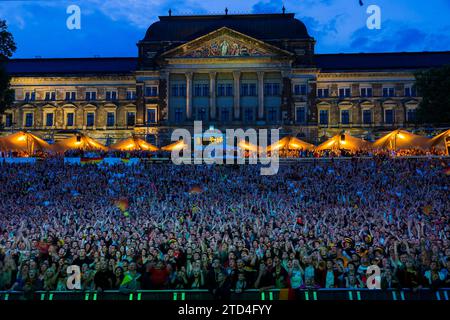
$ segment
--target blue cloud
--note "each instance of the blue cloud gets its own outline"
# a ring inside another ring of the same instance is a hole
[[[449,50],[450,46],[450,36],[444,32],[428,32],[418,28],[396,23],[393,21],[387,21],[382,24],[382,30],[370,30],[364,27],[359,29],[352,34],[349,46],[342,48],[346,51],[373,52],[415,51]]]

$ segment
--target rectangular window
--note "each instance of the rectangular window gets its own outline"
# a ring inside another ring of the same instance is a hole
[[[96,92],[94,91],[86,91],[86,101],[95,101],[96,99]]]
[[[184,84],[180,84],[179,87],[179,96],[184,97],[186,97],[186,85]]]
[[[395,95],[395,89],[392,87],[386,87],[384,88],[383,89],[383,97],[394,97]]]
[[[370,110],[363,110],[363,124],[367,125],[372,124],[372,111]]]
[[[342,98],[346,98],[351,96],[351,89],[349,88],[339,88],[339,97]]]
[[[373,93],[373,92],[372,88],[368,87],[364,88],[359,89],[361,90],[361,97],[372,97]]]
[[[227,108],[223,108],[221,111],[221,121],[224,122],[228,122],[230,117],[230,112]]]
[[[416,120],[416,109],[407,109],[407,122],[414,123]]]
[[[264,86],[264,95],[267,96],[271,96],[272,94],[272,84],[270,83],[265,83]]]
[[[302,124],[306,123],[306,108],[304,107],[296,107],[296,121],[298,124]]]
[[[201,89],[201,85],[199,84],[195,84],[194,87],[194,96],[198,96],[197,97],[201,96],[202,91]]]
[[[201,97],[201,96],[205,97],[209,96],[209,85],[207,84],[195,84],[194,87],[194,96]]]
[[[225,96],[225,85],[223,84],[218,84],[217,89],[217,95],[220,96]]]
[[[68,101],[75,101],[76,99],[76,92],[72,91],[65,92],[65,100]]]
[[[29,92],[25,92],[24,100],[27,101],[35,101],[35,92],[33,91],[27,91]]]
[[[245,110],[244,117],[246,122],[252,122],[253,120],[253,109],[251,108],[246,108]]]
[[[250,85],[249,83],[249,96],[256,96],[257,94],[256,85],[255,83],[251,83]]]
[[[183,112],[181,108],[177,108],[175,111],[175,122],[179,123],[182,122],[183,114]]]
[[[264,95],[267,96],[279,96],[280,94],[280,84],[278,83],[265,83],[264,86]]]
[[[11,127],[13,123],[13,115],[11,113],[7,113],[5,119],[5,127]]]
[[[233,85],[231,84],[226,84],[226,96],[233,96]]]
[[[93,127],[95,123],[95,113],[93,112],[88,112],[86,116],[86,126],[91,127]]]
[[[405,97],[411,97],[411,87],[405,87]]]
[[[277,120],[277,110],[274,108],[269,108],[268,113],[268,121],[271,122],[276,122]]]
[[[127,112],[127,126],[134,126],[135,124],[135,119],[136,113],[134,112]]]
[[[327,88],[319,88],[318,91],[318,97],[321,98],[325,98],[329,97],[329,89]]]
[[[209,85],[207,84],[202,84],[202,96],[207,97],[209,96]]]
[[[385,110],[385,123],[388,124],[393,124],[394,122],[394,110],[392,109],[387,109],[389,110]]]
[[[54,122],[54,114],[52,113],[46,113],[46,126],[48,127],[52,127]]]
[[[147,124],[155,124],[156,122],[156,109],[152,108],[151,109],[147,109]]]
[[[25,126],[27,127],[31,127],[33,126],[34,118],[33,120],[34,116],[33,113],[26,113],[25,116]]]
[[[145,87],[145,96],[150,97],[157,97],[158,93],[158,87],[156,86],[149,86]]]
[[[415,86],[408,86],[410,87],[405,87],[405,96],[408,97],[415,97],[416,95],[416,90]]]
[[[320,110],[319,117],[319,121],[320,125],[328,125],[328,110]]]
[[[295,85],[294,86],[294,94],[297,95],[307,95],[307,85],[305,84],[297,84]]]
[[[179,96],[179,89],[178,85],[171,85],[171,96],[175,97]]]
[[[350,111],[348,110],[341,110],[341,122],[343,125],[347,125],[350,124]]]
[[[45,101],[55,101],[56,99],[56,92],[52,91],[50,92],[45,92]]]
[[[135,100],[136,98],[136,91],[134,90],[127,90],[127,100]]]
[[[106,91],[106,100],[109,101],[113,101],[117,100],[117,91]]]
[[[74,113],[72,112],[68,113],[67,112],[66,125],[70,127],[73,126],[74,126]]]
[[[274,83],[272,89],[273,87],[272,91],[273,89],[273,96],[279,96],[280,94],[280,84],[278,83]]]
[[[115,112],[107,112],[107,127],[111,127],[115,126]]]
[[[241,93],[240,91],[241,96],[248,96],[249,94],[249,84],[243,83],[241,85]]]

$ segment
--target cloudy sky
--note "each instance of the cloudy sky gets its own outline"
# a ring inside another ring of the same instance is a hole
[[[374,52],[397,51],[427,51],[450,50],[450,0],[363,0],[364,6],[360,6],[357,0],[216,0],[212,1],[198,0],[91,0],[76,1],[58,0],[22,1],[10,0],[0,0],[0,19],[6,19],[10,30],[14,35],[18,48],[14,58],[40,57],[50,57],[137,56],[136,44],[144,35],[147,28],[160,15],[167,15],[168,10],[172,9],[174,15],[187,14],[204,14],[223,13],[226,6],[230,13],[266,13],[281,12],[283,3],[289,12],[296,12],[296,17],[305,23],[310,33],[317,41],[316,52],[321,53]],[[366,9],[371,4],[379,5],[382,13],[382,24],[380,30],[369,30],[366,26],[367,15]],[[68,30],[66,26],[67,15],[66,10],[70,4],[77,4],[81,10],[81,30]]]

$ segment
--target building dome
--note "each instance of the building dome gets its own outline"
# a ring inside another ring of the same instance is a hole
[[[299,39],[311,39],[304,24],[294,17],[294,13],[288,13],[284,14],[270,14],[214,15],[180,16],[160,16],[158,21],[154,23],[149,27],[143,40],[144,42],[163,41],[178,41],[182,42],[189,41],[223,27],[229,28],[260,40],[286,39],[290,40]]]

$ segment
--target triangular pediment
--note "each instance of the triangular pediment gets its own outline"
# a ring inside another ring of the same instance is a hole
[[[294,54],[264,42],[241,33],[226,27],[223,27],[210,33],[193,40],[170,50],[162,54],[161,57],[168,58],[214,58],[253,57],[290,57]]]

